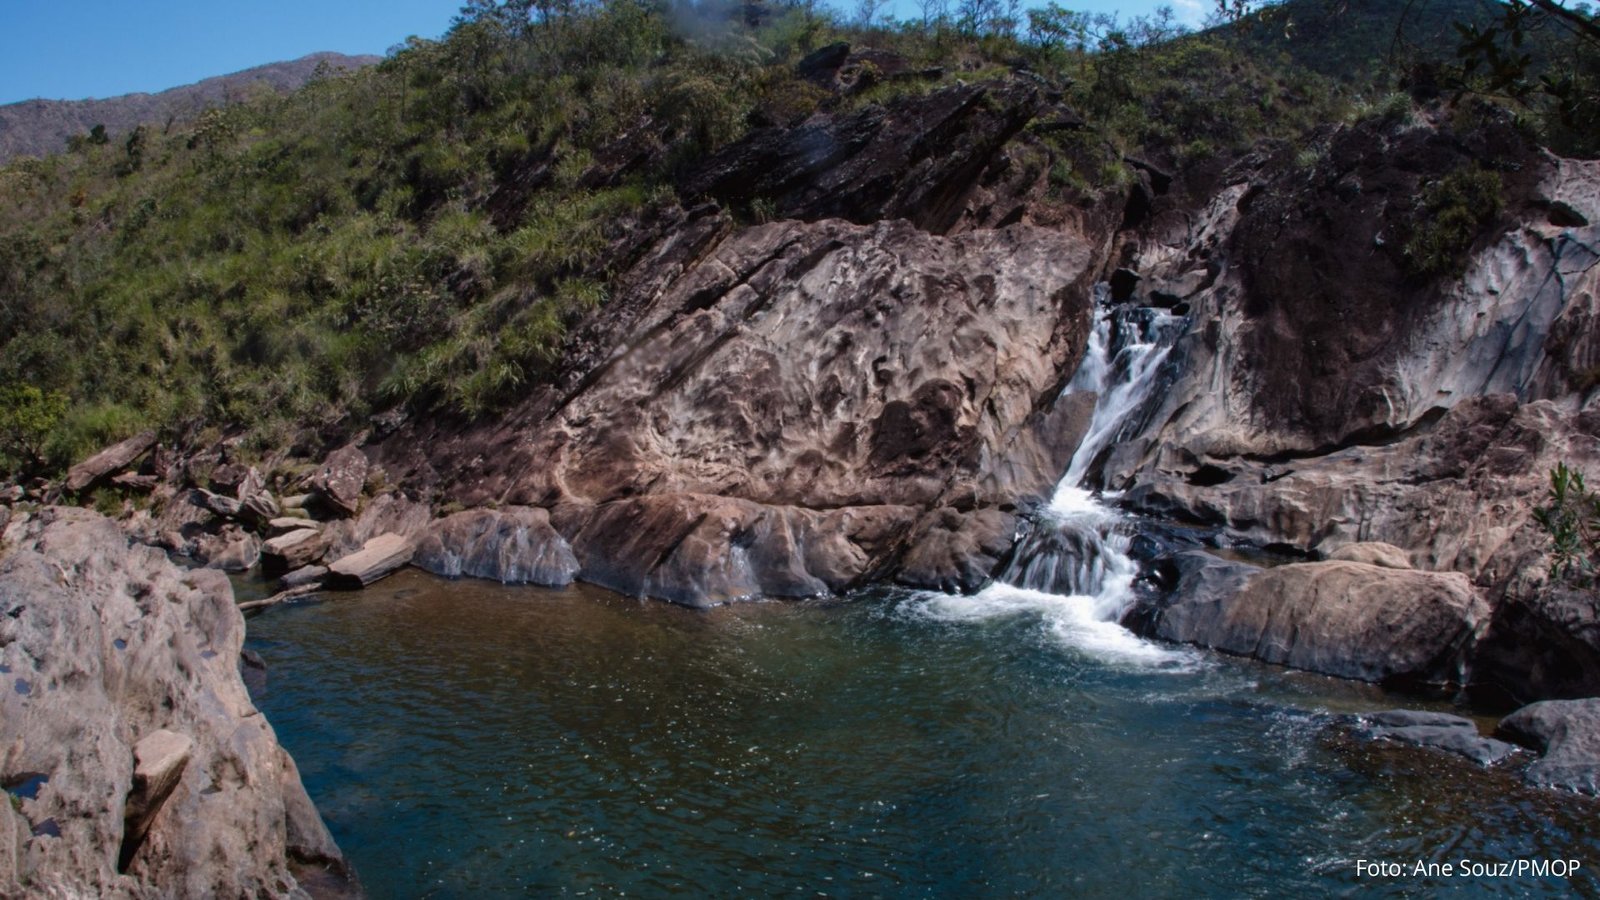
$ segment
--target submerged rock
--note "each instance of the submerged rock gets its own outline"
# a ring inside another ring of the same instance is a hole
[[[1540,752],[1542,757],[1529,766],[1524,775],[1526,782],[1537,786],[1557,788],[1592,795],[1600,795],[1600,697],[1580,700],[1555,700],[1538,702],[1521,708],[1501,721],[1496,732]]]
[[[448,577],[465,576],[490,579],[506,583],[528,583],[549,586],[569,585],[579,568],[568,542],[550,525],[548,511],[530,507],[508,507],[500,510],[476,510],[457,513],[434,522],[419,542],[413,564],[429,572]]]
[[[303,896],[296,874],[335,872],[349,886],[345,865],[268,723],[252,705],[237,670],[244,627],[225,576],[210,570],[180,571],[157,549],[130,545],[111,521],[85,510],[51,508],[7,530],[16,541],[0,565],[0,780],[9,786],[31,778],[36,790],[14,814],[9,803],[0,803],[0,894],[39,896]]]
[[[1465,757],[1485,766],[1493,765],[1510,758],[1518,752],[1518,748],[1511,744],[1481,735],[1473,720],[1451,714],[1402,710],[1392,710],[1359,717],[1364,732],[1372,738],[1437,749]]]

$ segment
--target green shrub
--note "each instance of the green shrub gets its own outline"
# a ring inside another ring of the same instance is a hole
[[[1461,275],[1469,258],[1469,251],[1479,235],[1500,212],[1502,184],[1498,173],[1468,165],[1428,185],[1421,195],[1410,238],[1402,248],[1407,269],[1414,275],[1426,278]]]
[[[1546,505],[1534,510],[1535,520],[1549,538],[1550,577],[1581,587],[1592,587],[1600,570],[1600,494],[1587,488],[1583,473],[1569,467],[1562,461],[1551,472]]]

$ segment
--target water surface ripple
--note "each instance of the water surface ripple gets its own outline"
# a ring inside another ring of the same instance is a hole
[[[893,897],[1430,894],[1443,887],[1519,895],[1596,894],[1596,805],[1521,789],[1508,773],[1484,773],[1450,757],[1355,742],[1326,727],[1329,712],[1390,708],[1401,701],[1354,686],[1209,656],[1120,654],[1064,638],[1059,618],[1030,604],[982,615],[952,614],[931,597],[881,591],[834,603],[757,603],[702,612],[628,600],[583,586],[557,591],[440,580],[409,570],[357,596],[272,610],[249,621],[249,645],[268,661],[269,677],[257,700],[298,762],[310,792],[374,897],[786,894]],[[1358,880],[1356,859],[1492,860],[1555,856],[1584,859],[1591,871],[1575,881]]]

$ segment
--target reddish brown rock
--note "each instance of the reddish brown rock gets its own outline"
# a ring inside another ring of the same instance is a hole
[[[146,431],[108,447],[70,469],[64,483],[65,488],[70,494],[81,491],[98,481],[127,467],[156,444],[156,432]]]
[[[312,477],[310,488],[320,502],[335,513],[346,516],[354,516],[358,510],[369,467],[368,457],[356,446],[350,445],[334,451]]]

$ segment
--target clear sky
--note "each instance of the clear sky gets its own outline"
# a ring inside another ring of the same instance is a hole
[[[380,55],[409,36],[440,37],[461,5],[460,0],[0,0],[0,104],[34,98],[78,99],[157,91],[266,63],[292,59],[317,51]],[[1181,19],[1196,24],[1212,0],[1060,0],[1062,6],[1079,10],[1120,12],[1125,18],[1171,4]],[[900,0],[906,16],[915,9],[910,0]],[[852,8],[854,0],[840,0],[839,5]]]

